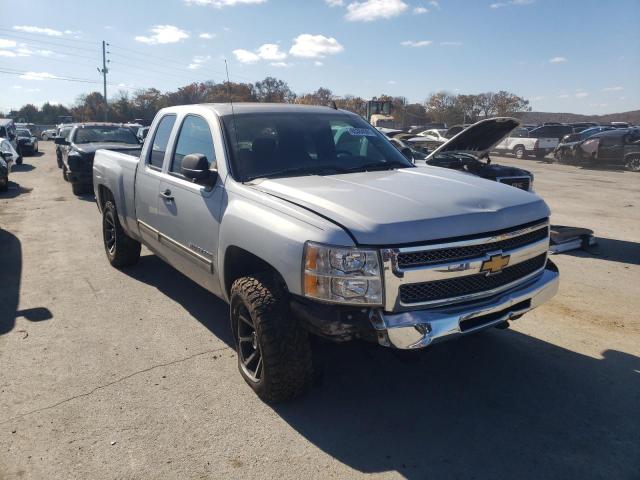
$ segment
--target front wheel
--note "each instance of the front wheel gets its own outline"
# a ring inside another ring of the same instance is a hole
[[[22,165],[23,163],[23,158],[24,157],[20,156],[16,159],[16,164],[18,165]]]
[[[141,249],[141,244],[137,241],[129,237],[124,231],[119,221],[116,208],[113,202],[110,200],[105,203],[103,210],[103,238],[106,255],[111,265],[117,268],[123,268],[134,264],[139,260]]]
[[[238,358],[238,366],[242,377],[261,399],[268,403],[275,403],[291,399],[305,393],[312,385],[312,358],[310,342],[307,331],[303,329],[289,311],[285,291],[269,274],[259,274],[238,279],[231,285],[230,314]]]
[[[523,146],[518,146],[514,148],[514,154],[516,158],[521,159],[525,158],[526,156],[526,152]]]
[[[636,172],[640,172],[640,154],[636,155],[633,155],[627,158],[625,162],[625,166],[628,170]]]

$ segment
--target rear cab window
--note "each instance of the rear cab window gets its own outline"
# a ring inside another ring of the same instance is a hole
[[[176,119],[176,115],[171,114],[169,115],[165,115],[160,121],[152,139],[150,150],[147,161],[148,166],[161,171],[171,132],[172,132]]]

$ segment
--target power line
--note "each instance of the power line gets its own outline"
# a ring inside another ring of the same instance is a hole
[[[58,47],[69,48],[77,50],[82,50],[86,51],[95,52],[95,49],[92,49],[84,47],[80,47],[62,43],[54,42],[50,40],[46,40],[38,38],[27,37],[23,35],[17,35],[9,31],[9,33],[2,33],[2,36],[13,38],[24,41],[25,40],[31,42],[53,45]],[[95,41],[96,49],[99,47],[99,44]],[[64,39],[68,41],[71,41],[71,39]],[[95,42],[87,42],[93,44]],[[0,30],[6,30],[1,28],[0,28]]]
[[[73,82],[81,83],[94,84],[102,84],[102,81],[90,79],[73,77],[61,76],[53,75],[53,73],[51,77],[42,77],[43,80],[57,80]],[[0,69],[0,73],[12,75],[24,76],[34,72],[19,71],[15,70],[4,69]],[[108,82],[107,84],[111,86],[116,86],[116,87],[134,90],[138,89],[141,87],[131,86],[127,86]]]

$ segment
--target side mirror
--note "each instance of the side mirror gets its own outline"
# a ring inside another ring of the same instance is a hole
[[[63,137],[62,137],[58,136],[60,137],[55,137],[54,141],[56,145],[67,145],[70,143]]]
[[[182,175],[194,182],[200,183],[208,185],[213,185],[217,176],[217,171],[211,170],[206,155],[196,153],[194,154],[190,154],[185,156],[182,161],[181,170]]]
[[[414,162],[414,159],[413,154],[410,148],[409,147],[405,147],[400,150],[400,151],[403,156],[409,160],[409,161]]]

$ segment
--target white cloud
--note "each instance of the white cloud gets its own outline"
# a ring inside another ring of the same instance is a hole
[[[581,92],[577,92],[575,95],[576,98],[584,98],[590,95],[589,94],[589,93],[582,91]]]
[[[12,40],[4,39],[0,38],[0,49],[3,48],[11,48],[16,47],[17,43],[16,41]]]
[[[462,46],[463,44],[462,42],[456,41],[443,41],[445,42],[440,42],[440,45],[443,46]]]
[[[258,49],[256,53],[261,59],[268,60],[279,61],[283,60],[287,57],[286,53],[279,50],[279,46],[276,44],[262,44]]]
[[[269,64],[272,65],[270,66],[281,68],[287,68],[293,66],[293,64],[292,63],[280,62],[273,62]]]
[[[531,98],[530,97],[530,101],[540,101],[544,99],[546,97],[542,96],[536,96]]]
[[[321,35],[302,34],[294,39],[293,44],[289,51],[290,54],[294,56],[308,58],[320,58],[342,52],[345,48],[334,38]]]
[[[319,67],[324,65],[324,63],[320,61],[315,61],[314,64],[315,66]]]
[[[438,1],[434,0],[430,0],[432,1],[429,1],[429,5],[436,9],[440,9],[440,5]]]
[[[211,33],[205,32],[204,33],[200,33],[198,36],[199,38],[209,40],[216,38],[217,35],[215,33]]]
[[[423,47],[431,45],[433,42],[429,40],[414,41],[412,40],[408,40],[401,42],[402,47],[403,46],[415,48]]]
[[[606,87],[602,89],[603,92],[618,91],[622,91],[624,87],[620,86],[609,86],[611,87]]]
[[[558,56],[554,57],[549,60],[549,63],[564,63],[568,61],[566,57]]]
[[[387,83],[390,85],[395,85],[397,82],[394,80],[389,80]]]
[[[256,54],[248,50],[242,49],[237,49],[232,52],[236,58],[239,62],[249,64],[258,62],[261,58]]]
[[[149,30],[154,34],[150,36],[135,36],[136,41],[150,45],[175,43],[187,38],[189,38],[189,33],[173,25],[157,25]]]
[[[325,0],[325,2],[328,6],[332,7],[336,7],[343,6],[344,4],[344,0]]]
[[[348,21],[357,21],[368,22],[383,19],[388,19],[399,15],[407,9],[408,5],[403,0],[366,0],[362,2],[358,1],[350,3],[347,7],[347,13],[345,17]]]
[[[496,9],[509,6],[521,6],[533,4],[535,0],[511,0],[507,2],[499,2],[491,4],[490,7],[492,9]]]
[[[46,27],[41,27],[22,25],[13,26],[14,30],[30,33],[42,34],[50,36],[62,36],[64,32]]]
[[[24,80],[37,80],[54,79],[59,78],[54,75],[46,72],[24,72],[26,73],[18,77]]]
[[[195,70],[200,69],[203,65],[205,63],[211,59],[211,55],[207,55],[203,56],[194,56],[191,63],[189,64],[187,68],[191,70]]]
[[[186,4],[191,5],[206,6],[210,6],[216,8],[221,8],[229,6],[234,6],[242,4],[259,4],[264,3],[268,0],[184,0]]]
[[[268,43],[260,46],[254,51],[239,49],[234,50],[233,53],[238,61],[249,64],[257,62],[261,60],[273,61],[278,63],[287,58],[287,53],[280,50],[278,44]],[[275,65],[279,67],[283,65]]]
[[[10,58],[15,57],[18,55],[14,52],[9,50],[0,50],[0,57],[8,57]]]
[[[11,88],[16,89],[22,89],[23,87],[19,85],[13,85],[13,87]]]
[[[561,94],[556,97],[562,99],[566,98],[569,98],[570,95],[566,94]]]
[[[416,14],[424,14],[429,13],[429,9],[426,8],[422,6],[418,6],[413,9],[413,13]]]

